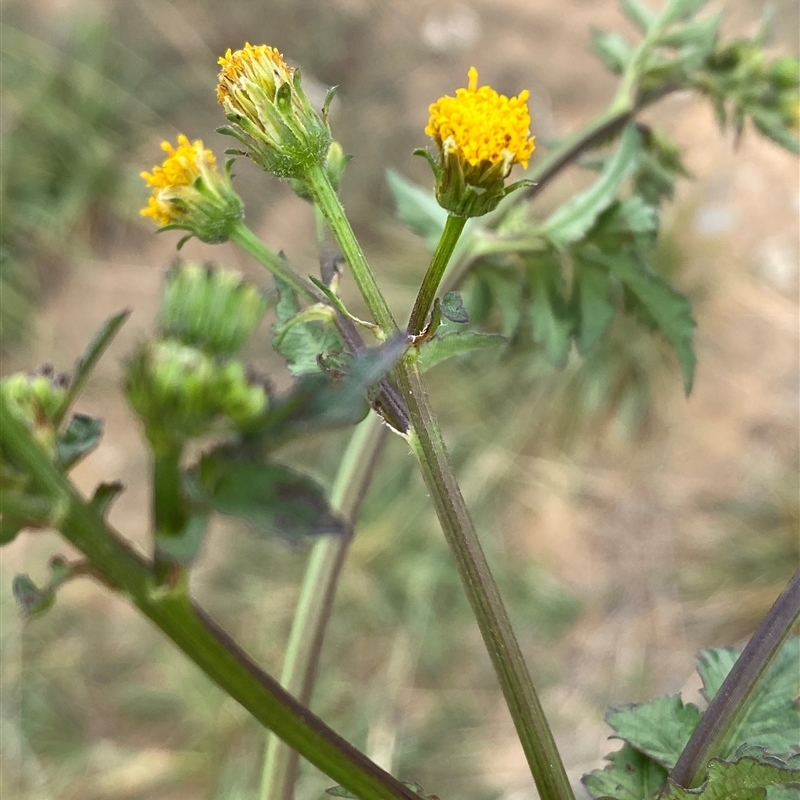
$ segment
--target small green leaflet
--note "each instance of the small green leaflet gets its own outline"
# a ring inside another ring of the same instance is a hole
[[[77,360],[69,389],[61,407],[54,419],[54,424],[58,425],[65,417],[69,409],[81,391],[92,371],[131,313],[131,309],[125,309],[108,319],[101,327],[87,346],[81,357]]]
[[[592,31],[591,42],[592,51],[598,56],[613,74],[621,74],[629,62],[632,52],[631,47],[621,34],[597,29]]]
[[[690,394],[693,383],[696,360],[693,348],[693,337],[696,323],[692,316],[690,300],[670,286],[663,278],[645,264],[636,253],[622,252],[614,255],[598,254],[591,256],[603,264],[625,285],[675,349],[682,369],[686,395]]]
[[[505,344],[507,340],[503,336],[469,331],[448,333],[440,337],[435,337],[423,343],[420,347],[418,362],[421,370],[426,371],[449,358],[478,350],[489,349],[494,349]]]
[[[620,185],[636,166],[639,152],[639,141],[635,126],[629,123],[623,131],[617,150],[606,163],[601,174],[592,186],[570,199],[557,209],[540,227],[537,234],[547,239],[558,249],[563,249],[583,238],[592,227],[600,214],[614,202]]]
[[[526,287],[529,293],[529,301],[527,305],[528,323],[533,340],[543,348],[548,361],[556,367],[561,368],[566,365],[571,347],[574,323],[569,306],[561,291],[562,280],[558,260],[552,257],[528,260]]]
[[[628,18],[639,30],[643,34],[647,33],[653,25],[657,17],[656,13],[644,3],[639,0],[621,0],[621,7],[623,12]]]
[[[273,348],[285,358],[292,374],[296,376],[319,373],[318,356],[331,351],[339,351],[343,350],[341,340],[331,320],[334,310],[328,306],[318,305],[301,310],[296,294],[283,282],[276,278],[280,298],[276,308],[278,321],[273,325],[272,334]]]
[[[80,414],[74,414],[66,430],[58,436],[56,443],[56,462],[60,469],[69,469],[98,446],[103,434],[103,420]]]
[[[593,262],[575,257],[574,288],[571,300],[577,321],[577,343],[580,354],[585,355],[597,344],[608,325],[615,316],[615,309],[608,300],[609,277],[607,269]]]

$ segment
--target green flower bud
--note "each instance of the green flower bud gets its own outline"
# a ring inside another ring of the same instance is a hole
[[[263,386],[252,386],[239,362],[221,363],[200,350],[173,339],[148,342],[141,346],[128,363],[125,388],[129,403],[142,420],[148,440],[157,452],[169,451],[189,439],[204,436],[221,424],[229,422],[237,426],[245,424],[266,408],[267,396]]]
[[[177,339],[183,343],[203,350],[212,355],[234,355],[242,349],[262,319],[268,307],[268,300],[254,285],[246,283],[239,272],[214,269],[194,263],[187,262],[174,266],[167,275],[167,285],[163,295],[160,316],[160,329],[164,337]]]
[[[50,453],[54,456],[57,431],[54,420],[66,397],[69,383],[68,377],[62,374],[56,375],[48,364],[35,374],[15,373],[1,380],[0,387],[12,411],[34,434]]]
[[[229,49],[219,61],[221,68],[217,90],[218,99],[233,127],[220,128],[220,132],[232,135],[247,147],[247,155],[266,171],[279,177],[304,179],[314,167],[324,165],[331,139],[326,117],[328,99],[321,118],[313,109],[301,86],[300,70],[288,66],[277,49],[265,45],[251,46],[248,42],[243,49],[233,52]]]
[[[778,90],[795,89],[800,85],[800,60],[795,56],[787,56],[776,59],[770,66],[769,75],[773,84]]]

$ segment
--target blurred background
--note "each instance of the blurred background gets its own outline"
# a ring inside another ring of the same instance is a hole
[[[684,690],[694,699],[693,658],[702,647],[739,644],[750,634],[798,563],[798,160],[748,130],[739,148],[719,132],[705,102],[678,94],[647,113],[680,143],[695,180],[683,182],[666,215],[655,262],[695,303],[699,365],[694,394],[684,399],[677,363],[669,349],[624,319],[617,322],[597,357],[555,373],[537,354],[449,362],[431,373],[432,392],[467,496],[573,779],[598,765],[612,744],[602,718],[606,706]],[[110,513],[113,525],[146,548],[146,454],[119,388],[122,359],[152,327],[162,279],[179,235],[161,234],[137,215],[148,194],[137,173],[161,161],[160,141],[183,132],[220,152],[230,143],[213,132],[224,121],[214,96],[217,57],[245,42],[275,44],[317,87],[341,86],[332,120],[335,135],[354,158],[343,187],[344,202],[398,314],[405,317],[426,264],[425,246],[395,222],[384,173],[388,166],[428,186],[427,167],[410,152],[423,145],[428,103],[464,84],[473,63],[484,81],[509,95],[527,87],[538,142],[569,132],[606,105],[616,83],[588,51],[591,25],[630,32],[612,0],[478,0],[462,3],[433,0],[234,0],[222,6],[209,0],[7,0],[2,5],[2,204],[0,208],[0,326],[4,374],[48,362],[66,371],[102,321],[124,306],[134,312],[88,387],[79,410],[106,418],[105,442],[74,474],[87,492],[101,480],[121,479],[128,488]],[[10,592],[12,576],[20,571],[42,580],[51,554],[68,552],[55,535],[24,535],[2,552],[0,579],[2,795],[9,800],[256,800],[264,732],[121,599],[87,581],[69,584],[46,616],[23,624]],[[330,625],[314,707],[332,726],[396,774],[447,798],[535,798],[535,789],[421,481],[400,440],[391,442],[367,502]],[[307,551],[218,524],[192,581],[196,595],[255,658],[278,673]],[[311,211],[282,184],[240,161],[235,170],[251,226],[303,272],[316,272]],[[235,248],[191,242],[182,254],[241,269],[265,286],[270,279]],[[329,480],[344,439],[337,435],[291,454]],[[798,4],[775,2],[774,52],[797,52]],[[763,9],[760,0],[726,2],[726,34],[753,33]],[[587,182],[577,169],[551,185],[538,201],[543,214]],[[298,784],[298,800],[317,798],[330,781],[307,767]],[[264,343],[250,348],[253,361],[280,379],[282,367]]]

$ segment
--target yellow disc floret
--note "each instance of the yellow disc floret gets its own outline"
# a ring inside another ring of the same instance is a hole
[[[177,148],[167,141],[162,142],[161,147],[168,155],[161,166],[154,166],[152,173],[142,172],[141,176],[154,191],[147,206],[141,210],[141,215],[152,217],[159,225],[166,225],[183,219],[184,215],[179,206],[170,201],[181,187],[191,187],[201,174],[201,166],[211,169],[216,168],[216,159],[210,150],[204,148],[201,140],[191,141],[182,133],[178,138]]]
[[[243,49],[233,51],[229,48],[224,55],[217,60],[221,68],[217,90],[218,101],[224,105],[226,99],[236,101],[234,88],[249,81],[270,87],[273,98],[277,88],[291,79],[294,68],[288,66],[282,55],[276,48],[266,45],[254,46],[246,43]]]
[[[499,94],[489,86],[478,87],[478,72],[472,66],[468,72],[469,82],[468,87],[458,89],[455,97],[443,96],[429,107],[430,119],[425,131],[442,149],[453,150],[461,160],[473,167],[489,164],[506,164],[508,171],[516,162],[526,168],[534,146],[534,140],[530,133],[531,120],[527,106],[529,93],[526,89],[517,96],[509,98]]]

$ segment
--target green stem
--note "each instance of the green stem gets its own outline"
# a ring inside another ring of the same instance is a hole
[[[181,446],[174,446],[164,451],[153,454],[153,468],[152,527],[154,535],[154,565],[157,582],[162,583],[168,579],[173,565],[172,561],[160,552],[159,543],[165,538],[180,536],[184,531],[187,519],[187,512],[181,486],[182,480],[180,463],[182,451]]]
[[[0,392],[0,440],[2,446],[31,477],[36,490],[66,504],[67,511],[60,525],[61,534],[82,553],[105,582],[117,587],[216,683],[260,722],[297,750],[311,763],[362,800],[419,800],[417,795],[364,756],[282,688],[276,680],[266,673],[195,604],[186,595],[153,591],[154,576],[151,565],[122,540],[82,498],[55,466],[27,429],[11,412],[4,396]]]
[[[294,292],[312,302],[318,302],[322,299],[313,284],[297,275],[288,265],[286,261],[268,248],[243,222],[239,222],[233,231],[229,239],[241,247],[278,278],[291,287]]]
[[[669,776],[673,782],[688,789],[698,787],[705,778],[709,760],[725,752],[730,735],[748,709],[748,705],[754,691],[800,618],[800,569],[791,579],[742,652],[711,702]]]
[[[411,314],[407,333],[411,336],[417,336],[422,332],[444,273],[466,222],[468,218],[449,214],[446,221],[442,234],[420,288]]]
[[[412,425],[409,439],[456,564],[498,678],[539,793],[542,800],[574,800],[574,796],[553,736],[530,677],[524,659],[458,484],[436,419],[416,364],[410,362],[398,369],[398,382],[407,402]]]
[[[387,429],[375,414],[371,414],[355,430],[344,453],[330,494],[330,504],[349,522],[350,534],[340,537],[323,537],[313,545],[304,577],[284,659],[281,685],[304,705],[310,704],[325,632],[330,616],[337,585],[349,546],[360,505],[373,476],[376,461],[386,440]],[[298,762],[297,753],[286,746],[273,734],[268,737],[259,798],[263,800],[290,800],[295,782]]]
[[[416,365],[411,361],[399,363],[395,371],[399,387],[407,403],[412,429],[409,438],[444,532],[453,553],[467,595],[474,611],[542,800],[575,800],[551,732],[534,689],[516,638],[482,550],[448,456],[440,430]],[[376,321],[387,332],[396,328],[396,324],[324,170],[318,170],[308,179],[316,200],[349,263],[355,279]]]
[[[308,185],[315,199],[316,204],[325,217],[347,261],[355,281],[375,321],[387,336],[398,329],[397,323],[379,287],[360,244],[357,240],[343,208],[324,168],[317,166],[310,171],[307,177]]]

